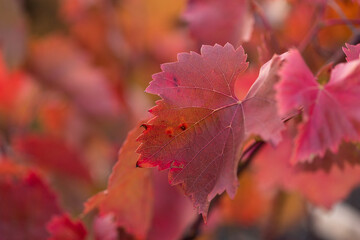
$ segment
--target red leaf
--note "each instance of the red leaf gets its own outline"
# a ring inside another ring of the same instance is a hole
[[[236,46],[240,43],[249,40],[253,29],[254,19],[250,11],[249,2],[248,0],[193,0],[188,2],[186,10],[184,13],[184,18],[189,24],[190,31],[193,37],[198,40],[202,44],[213,44],[218,43],[222,45],[229,42]]]
[[[358,60],[360,56],[360,44],[354,45],[349,44],[345,44],[347,48],[343,47],[343,50],[346,56],[346,59],[349,63],[349,61]]]
[[[356,146],[347,143],[340,146],[338,154],[334,155],[328,151],[323,158],[316,157],[312,163],[292,165],[288,162],[291,155],[293,144],[292,136],[289,132],[285,132],[283,138],[284,139],[275,149],[270,146],[265,146],[259,153],[254,160],[253,164],[255,176],[261,189],[273,191],[273,190],[284,189],[290,191],[296,191],[300,193],[307,199],[315,204],[329,208],[335,203],[345,198],[350,192],[354,188],[360,184],[360,151]]]
[[[145,238],[150,226],[152,216],[153,200],[153,194],[151,174],[149,170],[136,168],[136,161],[138,158],[138,154],[134,152],[140,144],[135,140],[142,130],[140,127],[136,127],[133,131],[130,132],[119,153],[118,161],[114,167],[108,183],[108,188],[103,192],[101,192],[89,199],[85,204],[85,214],[98,206],[101,215],[105,215],[109,213],[115,214],[114,215],[117,226],[121,226],[129,233],[141,239]]]
[[[51,233],[51,237],[47,239],[50,240],[85,240],[85,238],[87,234],[87,232],[84,225],[81,221],[75,221],[77,222],[72,221],[68,215],[64,214],[65,215],[57,216],[53,217],[49,223],[47,225],[47,230]]]
[[[342,140],[359,140],[360,136],[356,126],[360,120],[360,109],[358,104],[360,101],[360,78],[358,77],[360,73],[360,61],[354,61],[337,65],[332,71],[329,82],[324,86],[317,83],[315,78],[304,62],[297,50],[292,50],[285,55],[286,60],[280,73],[281,80],[276,87],[278,91],[277,96],[280,114],[284,114],[292,110],[303,108],[303,122],[300,126],[299,133],[296,140],[296,145],[294,154],[292,158],[293,162],[311,161],[313,157],[317,155],[323,157],[327,149],[336,152],[339,145]]]
[[[243,101],[239,101],[234,94],[234,82],[247,67],[246,58],[242,47],[235,50],[232,45],[227,44],[223,47],[219,45],[201,47],[202,55],[192,52],[190,54],[184,53],[178,55],[178,62],[161,65],[163,72],[154,75],[152,81],[146,91],[160,96],[163,100],[157,102],[157,106],[149,110],[156,116],[147,123],[145,132],[137,139],[143,143],[138,150],[141,155],[137,163],[141,167],[157,167],[161,169],[170,169],[169,176],[171,185],[181,184],[186,194],[190,196],[199,212],[206,218],[209,201],[226,189],[230,196],[234,196],[237,188],[237,180],[236,171],[243,143],[249,136],[257,134],[266,140],[277,142],[280,138],[279,131],[283,128],[282,123],[276,114],[276,105],[272,98],[274,94],[273,85],[277,81],[276,73],[281,61],[280,57],[276,56],[262,67],[259,77],[253,85]]]
[[[8,177],[0,176],[0,240],[19,239],[30,239],[45,240],[48,236],[45,226],[54,214],[61,214],[61,211],[55,195],[46,183],[34,172],[28,172],[20,176],[16,176]]]
[[[84,161],[76,150],[67,145],[66,142],[60,139],[44,135],[25,135],[27,136],[18,137],[15,142],[14,146],[17,151],[26,155],[30,161],[48,170],[72,177],[83,179],[89,181],[91,178],[89,171],[85,165]]]

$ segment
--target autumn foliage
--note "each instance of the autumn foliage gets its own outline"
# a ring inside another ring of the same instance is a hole
[[[180,239],[304,239],[299,237],[308,234],[310,239],[327,239],[318,225],[318,211],[332,212],[334,207],[352,201],[352,207],[360,208],[360,197],[351,195],[360,185],[360,2],[348,0],[152,0],[34,0],[14,1],[0,0],[0,240],[106,240],[129,239],[167,240]],[[360,232],[353,231],[354,239],[360,238]],[[360,219],[358,210],[352,213]]]

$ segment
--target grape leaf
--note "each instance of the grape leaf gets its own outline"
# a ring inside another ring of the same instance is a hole
[[[358,60],[360,56],[360,44],[354,45],[348,44],[344,44],[347,46],[342,48],[346,56],[346,59],[349,63],[349,61]]]
[[[84,225],[81,221],[75,221],[71,220],[68,214],[64,214],[60,216],[54,216],[47,225],[47,230],[51,233],[51,237],[47,239],[49,240],[85,240],[87,233],[86,229]]]
[[[136,161],[138,158],[138,154],[134,152],[139,145],[139,143],[135,140],[142,130],[138,125],[135,129],[130,132],[119,153],[118,161],[114,167],[111,175],[109,179],[107,190],[99,193],[88,200],[85,204],[85,214],[95,208],[99,208],[101,215],[105,215],[110,213],[114,215],[116,224],[124,228],[126,232],[135,236],[140,239],[144,239],[150,227],[152,217],[153,199],[153,188],[151,174],[150,170],[136,168]]]
[[[329,208],[335,203],[345,198],[350,192],[354,188],[360,184],[360,152],[357,147],[349,143],[340,144],[339,151],[336,155],[327,151],[323,158],[317,157],[310,163],[301,163],[294,165],[288,162],[292,153],[294,129],[283,132],[283,141],[274,148],[270,146],[265,146],[254,159],[253,168],[258,185],[262,191],[276,191],[280,189],[299,192],[307,199],[314,204]]]
[[[178,62],[161,65],[162,72],[154,75],[152,81],[146,91],[158,95],[162,98],[150,112],[156,116],[145,125],[146,129],[138,139],[142,143],[137,150],[141,155],[136,165],[143,167],[157,167],[161,170],[169,168],[169,180],[172,185],[180,184],[186,193],[193,201],[195,206],[205,219],[209,205],[210,200],[225,190],[232,196],[236,194],[237,182],[236,170],[243,143],[249,136],[257,134],[266,140],[271,140],[275,143],[280,140],[280,132],[283,126],[281,120],[277,115],[273,86],[277,80],[277,71],[281,63],[281,58],[276,56],[261,68],[259,76],[243,101],[239,101],[234,94],[234,83],[247,68],[246,56],[242,47],[235,50],[231,44],[227,44],[223,47],[219,45],[202,47],[200,55],[195,52],[178,54]]]
[[[32,171],[22,171],[19,172],[15,170],[16,174],[12,174],[9,172],[5,175],[0,175],[0,240],[17,239],[32,239],[45,240],[48,236],[45,226],[54,214],[60,214],[61,210],[56,196],[39,175]],[[0,164],[0,170],[4,165]]]
[[[240,43],[247,41],[250,39],[254,23],[254,17],[250,11],[249,0],[193,0],[188,2],[187,7],[183,15],[184,18],[189,24],[191,35],[202,44],[213,44],[217,43],[222,44],[229,42],[236,46]]]
[[[300,54],[297,50],[290,50],[285,56],[285,63],[280,71],[281,81],[276,85],[279,110],[280,114],[285,114],[292,110],[303,108],[303,122],[300,126],[299,134],[296,138],[296,145],[292,159],[293,162],[298,162],[311,161],[314,156],[318,156],[323,157],[327,148],[336,153],[341,140],[359,140],[360,138],[357,125],[360,120],[360,109],[358,103],[360,99],[360,61],[355,61],[339,64],[332,70],[329,82],[323,86],[319,84],[303,60]]]

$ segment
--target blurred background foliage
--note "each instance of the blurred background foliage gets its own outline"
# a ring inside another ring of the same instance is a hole
[[[0,179],[3,183],[0,187],[0,225],[10,221],[10,227],[0,227],[0,234],[23,230],[25,236],[33,234],[15,224],[20,223],[27,227],[39,228],[37,240],[46,235],[44,221],[36,225],[36,214],[31,206],[36,199],[11,195],[15,184],[25,194],[29,185],[37,186],[39,199],[52,199],[54,193],[59,199],[59,204],[47,207],[54,213],[66,212],[76,218],[83,212],[83,204],[89,197],[106,188],[111,169],[117,159],[117,154],[127,134],[146,114],[156,98],[143,93],[153,74],[159,72],[161,63],[175,61],[178,52],[199,51],[201,45],[230,42],[236,46],[243,44],[251,67],[236,86],[237,95],[242,97],[256,78],[259,67],[275,53],[281,53],[294,46],[300,47],[311,69],[316,72],[329,60],[342,61],[343,57],[339,51],[345,42],[357,43],[359,37],[357,25],[337,23],[330,19],[337,18],[359,19],[359,5],[350,0],[336,1],[336,8],[328,4],[324,7],[320,1],[284,0],[261,0],[254,4],[239,0],[241,7],[228,0],[217,5],[216,1],[154,0],[0,0],[0,47],[1,51],[0,72]],[[240,187],[234,200],[224,197],[217,208],[213,210],[208,224],[203,227],[204,234],[198,239],[262,239],[260,228],[275,239],[320,239],[325,235],[314,231],[309,220],[308,207],[299,193],[282,191],[270,194],[259,189],[250,170],[240,177]],[[151,228],[153,236],[163,236],[157,239],[178,239],[192,222],[194,213],[187,201],[188,216],[183,218],[181,225],[164,213],[157,215],[156,222]],[[133,237],[120,228],[116,230],[112,218],[102,218],[93,213],[83,218],[89,238],[104,239],[104,232],[113,234],[111,239],[127,239]],[[167,220],[179,226],[170,233],[163,233],[165,225],[155,225]],[[155,208],[161,208],[172,196],[161,191],[163,204],[156,203]],[[355,191],[348,202],[356,202],[352,206],[359,207],[358,195]],[[211,6],[198,12],[197,8],[209,1]],[[324,25],[314,26],[320,14]],[[17,205],[30,206],[21,210]],[[13,200],[6,199],[7,194],[13,196]],[[168,184],[161,175],[162,182]]]

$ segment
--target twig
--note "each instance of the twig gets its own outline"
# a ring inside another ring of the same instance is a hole
[[[334,0],[330,0],[329,3],[329,4],[346,23],[349,27],[355,36],[356,35],[357,35],[359,31],[358,30],[353,24],[347,17],[346,15],[338,4]]]
[[[301,43],[298,48],[302,53],[305,49],[316,36],[321,28],[334,26],[337,25],[349,25],[349,23],[356,25],[360,25],[360,19],[346,19],[348,20],[340,19],[326,19],[316,23],[314,25],[307,35]]]
[[[298,48],[300,52],[303,52],[305,49],[316,36],[322,26],[322,22],[320,21],[325,13],[325,4],[323,4],[318,7],[317,12],[315,15],[314,24],[308,33],[305,37],[300,44]]]

